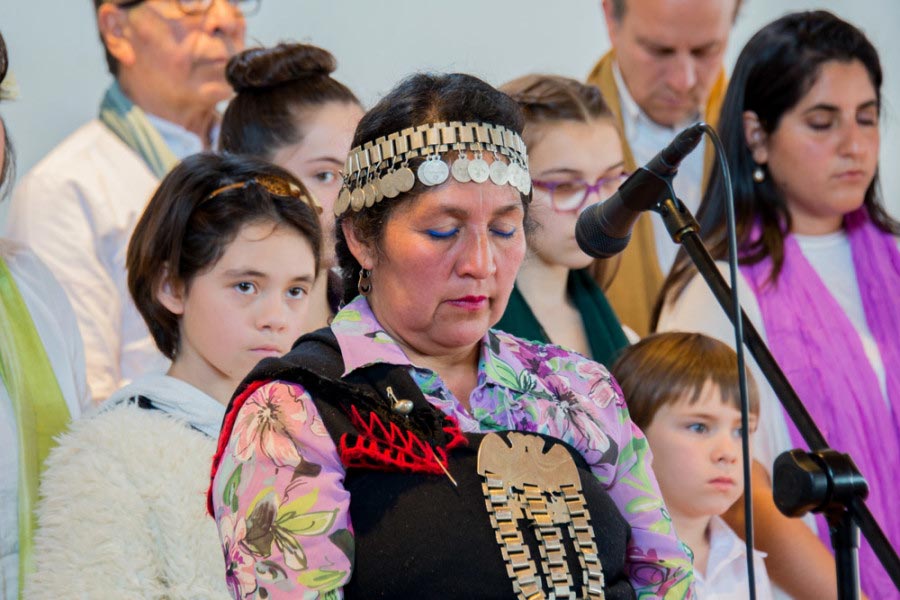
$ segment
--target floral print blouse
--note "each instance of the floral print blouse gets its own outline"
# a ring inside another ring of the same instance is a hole
[[[378,362],[406,366],[428,401],[457,420],[463,432],[486,432],[512,429],[546,434],[565,441],[580,452],[632,528],[625,568],[639,598],[691,598],[693,574],[687,551],[677,539],[650,466],[652,457],[645,437],[631,421],[621,392],[605,367],[582,356],[556,346],[531,343],[492,329],[482,341],[477,384],[470,397],[471,413],[464,409],[435,372],[412,365],[401,348],[383,331],[363,297],[359,297],[337,314],[331,326],[345,362],[345,373]],[[233,598],[340,598],[342,585],[352,577],[353,531],[349,516],[349,494],[342,485],[345,472],[336,448],[309,394],[298,384],[276,380],[254,390],[240,410],[212,486],[211,497],[224,554],[228,586]]]

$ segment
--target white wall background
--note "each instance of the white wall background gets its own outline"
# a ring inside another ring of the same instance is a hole
[[[283,40],[299,40],[317,44],[333,52],[341,65],[336,76],[351,87],[368,106],[407,73],[419,70],[466,71],[497,84],[528,72],[553,72],[583,78],[608,45],[599,0],[323,0],[264,0],[260,13],[248,20],[248,44],[269,44]],[[17,152],[19,174],[24,173],[62,138],[96,114],[99,101],[109,80],[94,22],[91,0],[1,0],[0,5],[0,29],[8,45],[12,70],[18,86],[18,98],[0,107]],[[900,218],[900,35],[900,0],[745,0],[729,45],[727,60],[729,69],[746,40],[764,24],[792,10],[819,8],[829,9],[863,29],[878,47],[885,71],[881,175],[888,210]]]

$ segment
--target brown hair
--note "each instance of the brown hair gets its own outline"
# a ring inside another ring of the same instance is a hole
[[[736,353],[727,344],[700,333],[668,332],[651,335],[625,349],[610,370],[621,387],[633,421],[643,430],[650,425],[656,413],[662,406],[675,403],[685,398],[692,404],[698,401],[705,383],[709,381],[721,391],[723,401],[739,409],[740,399]],[[755,381],[747,374],[750,412],[756,416],[759,411],[759,399]]]
[[[270,48],[250,48],[232,57],[226,67],[226,78],[237,93],[223,115],[220,137],[220,146],[223,151],[258,156],[270,159],[279,148],[301,142],[304,136],[302,125],[304,112],[331,102],[360,105],[359,101],[349,88],[330,76],[337,66],[334,56],[326,50],[312,45],[293,43],[282,43]]]
[[[613,10],[613,16],[616,21],[621,21],[625,14],[627,9],[626,0],[610,0]],[[736,19],[738,12],[739,11],[743,0],[737,0],[736,2],[733,20]]]
[[[594,118],[612,117],[611,111],[603,99],[600,90],[594,85],[582,83],[574,79],[557,75],[537,74],[529,74],[508,82],[498,88],[515,100],[521,107],[525,116],[526,124],[556,120],[588,121]]]
[[[303,194],[309,195],[302,183],[286,170],[255,158],[201,153],[186,158],[165,177],[151,199],[136,226],[127,250],[126,265],[129,291],[161,352],[174,361],[179,349],[179,318],[157,300],[157,293],[165,277],[188,288],[193,278],[211,268],[221,257],[245,224],[264,223],[290,227],[308,240],[313,250],[316,272],[318,271],[321,249],[321,230],[316,212],[298,198],[271,193],[264,185],[252,183],[224,191],[209,199],[211,193],[231,184],[253,182],[258,177],[277,178],[298,186]]]
[[[783,193],[768,175],[761,183],[752,178],[757,167],[744,132],[743,116],[746,111],[755,111],[765,132],[770,136],[778,129],[783,116],[801,101],[818,80],[823,65],[831,61],[863,63],[874,89],[880,112],[883,75],[877,50],[861,30],[826,11],[808,11],[788,14],[760,29],[746,44],[735,63],[721,110],[717,130],[727,157],[733,187],[734,205],[740,264],[754,265],[767,259],[771,260],[768,282],[776,283],[784,263],[784,240],[792,225],[790,209]],[[705,242],[713,259],[725,260],[729,253],[726,220],[726,205],[722,197],[724,174],[716,162],[696,215]],[[675,302],[697,271],[684,250],[680,249],[658,297],[652,320],[655,329],[664,304]],[[900,236],[900,223],[889,215],[883,206],[877,172],[864,195],[863,204],[873,224],[885,232]]]

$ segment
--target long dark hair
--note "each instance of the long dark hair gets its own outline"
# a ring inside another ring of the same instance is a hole
[[[521,135],[524,124],[523,114],[516,102],[507,95],[474,76],[455,73],[451,74],[416,74],[402,81],[363,117],[357,127],[352,145],[355,147],[410,127],[434,122],[477,121],[503,126]],[[336,221],[336,254],[344,285],[344,302],[350,302],[358,293],[357,284],[361,266],[349,249],[341,224],[347,219],[360,239],[369,241],[378,249],[391,212],[400,204],[419,195],[427,188],[418,179],[410,191],[393,199],[377,203],[360,211],[346,211]],[[423,159],[419,158],[408,161],[413,171]]]
[[[720,115],[718,132],[729,160],[733,184],[738,242],[741,264],[755,264],[767,258],[772,260],[771,281],[777,280],[784,260],[784,237],[791,228],[791,216],[785,201],[769,177],[759,184],[753,181],[752,174],[756,166],[745,137],[743,114],[746,110],[755,112],[764,131],[770,134],[778,128],[782,116],[796,105],[816,82],[823,64],[830,61],[860,61],[864,66],[875,90],[880,110],[882,72],[877,52],[866,36],[857,28],[826,11],[792,13],[767,25],[753,36],[741,52],[734,69]],[[715,165],[697,215],[703,237],[714,259],[724,259],[727,255],[726,208],[720,196],[723,187],[721,170]],[[695,271],[685,253],[681,250],[657,300],[653,321],[655,327],[663,304],[676,300]],[[873,223],[884,231],[900,235],[900,223],[890,218],[881,204],[877,172],[865,194],[864,205]],[[760,225],[761,236],[751,240],[751,229],[756,222]]]

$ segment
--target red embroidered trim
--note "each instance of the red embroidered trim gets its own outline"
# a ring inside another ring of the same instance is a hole
[[[213,509],[212,496],[212,490],[213,480],[218,470],[223,455],[230,439],[238,413],[248,398],[261,387],[273,380],[260,380],[251,383],[236,397],[232,401],[229,410],[226,414],[217,444],[217,448],[212,461],[210,480],[210,485],[207,491],[207,509],[210,516],[215,517]]]
[[[439,464],[447,465],[447,450],[466,444],[467,440],[458,427],[458,422],[451,417],[444,417],[448,424],[441,429],[450,437],[450,441],[443,447],[434,447],[423,441],[411,431],[403,429],[392,421],[386,425],[378,415],[371,411],[367,421],[359,412],[356,406],[352,406],[349,416],[352,423],[360,433],[356,435],[352,434],[342,434],[338,446],[338,451],[345,468],[354,467],[373,470],[412,472],[420,472],[441,475],[445,473]]]

